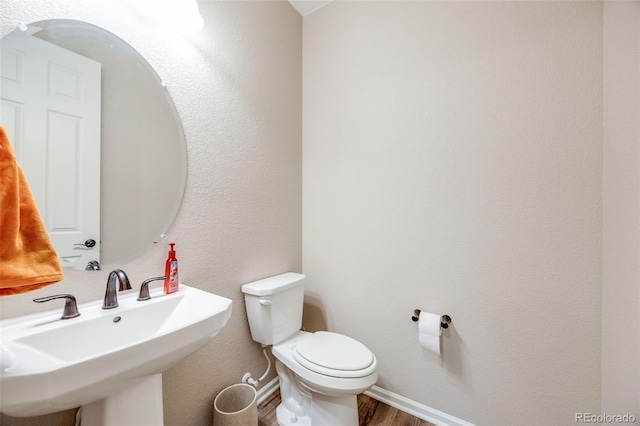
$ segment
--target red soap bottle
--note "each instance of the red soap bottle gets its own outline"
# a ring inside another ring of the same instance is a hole
[[[168,256],[165,267],[164,294],[169,294],[177,291],[179,286],[178,271],[178,262],[174,248],[175,243],[170,243],[170,248]]]

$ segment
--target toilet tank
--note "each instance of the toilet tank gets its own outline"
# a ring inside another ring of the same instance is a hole
[[[306,275],[290,272],[242,285],[252,339],[264,345],[273,345],[279,343],[294,334],[301,328],[304,293],[303,279]]]

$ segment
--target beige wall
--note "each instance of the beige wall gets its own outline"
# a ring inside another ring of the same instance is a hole
[[[316,315],[308,323],[325,323],[329,329],[351,335],[366,344],[378,356],[381,387],[473,423],[491,425],[574,424],[576,412],[600,413],[601,314],[602,20],[602,2],[334,2],[306,17],[303,28],[303,268]],[[415,308],[452,316],[454,326],[445,333],[442,359],[418,347],[416,325],[409,318]]]
[[[51,18],[81,19],[107,29],[127,41],[148,60],[168,86],[183,121],[188,148],[188,183],[182,209],[169,234],[176,241],[181,280],[186,284],[230,298],[234,302],[232,319],[215,340],[164,374],[165,425],[210,425],[214,396],[225,386],[239,382],[246,370],[260,376],[266,366],[260,347],[250,338],[240,285],[247,282],[290,270],[301,271],[301,40],[302,18],[287,2],[204,2],[199,4],[205,23],[203,30],[190,36],[181,36],[134,13],[121,3],[110,1],[59,0],[52,2],[4,0],[0,15],[3,34],[13,29],[17,20],[28,22]],[[86,301],[103,297],[107,271],[92,273],[65,271],[65,282],[22,296],[12,296],[0,300],[0,312],[6,317],[53,308],[34,304],[31,299],[48,294],[69,292]],[[144,279],[162,272],[166,253],[157,252],[123,266],[136,289]],[[3,425],[73,425],[73,412],[31,419],[12,419],[4,415],[0,421]]]
[[[603,199],[603,299],[602,412],[610,413],[633,414],[640,420],[640,149],[640,1],[627,2],[605,2],[604,16],[604,124]]]

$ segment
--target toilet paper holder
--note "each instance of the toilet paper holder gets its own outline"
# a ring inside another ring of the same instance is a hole
[[[451,317],[448,315],[442,315],[441,318],[441,326],[443,329],[447,329],[452,321]],[[413,316],[411,318],[413,322],[417,322],[419,319],[420,314],[421,310],[419,309],[415,309],[414,312]]]

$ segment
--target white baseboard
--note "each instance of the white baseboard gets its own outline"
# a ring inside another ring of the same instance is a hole
[[[374,385],[374,386],[363,394],[418,418],[425,420],[439,426],[474,426],[470,423],[425,405],[421,404],[402,396]],[[257,403],[260,404],[266,400],[269,396],[279,389],[279,379],[277,376],[257,391]]]
[[[257,403],[258,405],[265,401],[272,394],[279,389],[279,379],[277,376],[263,386],[257,391]]]
[[[450,415],[397,394],[374,385],[374,386],[363,394],[409,414],[432,423],[439,426],[473,426],[472,424],[463,420]]]

